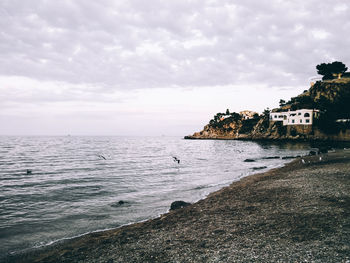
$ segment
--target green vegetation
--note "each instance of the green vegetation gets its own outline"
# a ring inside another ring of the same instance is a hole
[[[233,112],[231,113],[228,108],[225,113],[218,113],[209,121],[209,125],[215,128],[217,127],[222,128],[224,124],[234,121],[235,122],[241,119],[241,115],[239,113]]]
[[[341,130],[350,129],[350,94],[350,72],[345,72],[348,68],[341,62],[336,61],[332,63],[323,63],[316,66],[319,74],[323,75],[323,79],[328,81],[318,81],[312,86],[308,90],[304,90],[299,96],[293,97],[288,101],[280,99],[279,104],[279,108],[272,110],[275,112],[292,111],[300,109],[316,109],[320,111],[319,117],[315,119],[313,124],[323,132],[327,134],[335,134],[340,132]],[[234,130],[239,134],[244,134],[257,133],[261,134],[275,132],[280,136],[286,136],[288,132],[292,136],[305,134],[298,134],[296,129],[292,127],[287,131],[287,127],[281,122],[276,122],[271,124],[269,119],[271,110],[267,107],[261,115],[255,114],[252,119],[245,119],[241,114],[234,112],[230,112],[228,108],[225,113],[217,113],[209,123],[209,127],[221,129],[222,132],[230,132]],[[330,81],[327,79],[333,79]]]
[[[281,107],[285,106],[286,102],[285,100],[281,99],[280,98],[279,105]]]
[[[315,125],[319,127],[323,132],[332,134],[337,133],[341,130],[349,127],[349,123],[344,123],[336,122],[336,120],[343,119],[350,119],[350,83],[316,83],[312,90],[311,95],[314,100],[315,104],[315,109],[316,107],[321,110],[321,114],[318,120],[316,120]]]
[[[350,82],[330,82],[318,81],[306,92],[296,97],[291,98],[288,102],[284,103],[278,111],[288,110],[309,109],[316,109],[320,110],[320,118],[314,122],[314,125],[318,127],[322,131],[328,134],[333,134],[338,132],[346,127],[347,123],[340,123],[335,121],[339,119],[350,119]]]
[[[282,122],[278,122],[277,131],[280,136],[283,136],[287,134],[287,126],[283,125],[283,124]]]
[[[344,73],[345,73],[348,68],[341,62],[336,61],[332,63],[322,63],[316,66],[317,72],[318,74],[323,75],[323,78],[321,79],[325,80],[334,79],[335,77],[339,77]]]
[[[269,116],[269,115],[271,111],[269,108],[265,108],[267,109],[264,109],[263,114],[263,116]]]
[[[242,120],[242,125],[240,129],[239,128],[239,133],[242,134],[247,134],[251,132],[259,120],[260,119],[253,118],[255,119],[252,119]]]
[[[278,112],[290,110],[307,109],[316,109],[320,110],[320,117],[313,124],[326,134],[335,134],[341,130],[350,129],[350,123],[346,121],[339,121],[340,119],[349,120],[350,118],[350,83],[347,79],[347,77],[350,73],[346,72],[347,68],[342,62],[337,61],[332,63],[323,63],[317,66],[318,73],[324,76],[323,79],[333,79],[342,76],[342,79],[336,79],[333,81],[317,81],[309,90],[305,90],[300,96],[293,97],[287,102],[282,99],[279,102],[280,108],[274,110]],[[276,127],[280,135],[285,134],[286,131],[281,127]],[[267,108],[262,115],[266,116],[271,112]],[[293,136],[294,133],[292,128],[291,135]],[[261,123],[266,126],[265,122]]]

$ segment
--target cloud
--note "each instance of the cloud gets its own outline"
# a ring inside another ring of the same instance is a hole
[[[211,115],[228,108],[235,111],[246,109],[260,111],[266,107],[276,106],[280,98],[288,99],[307,88],[307,79],[316,74],[315,66],[320,63],[338,60],[350,65],[349,40],[346,33],[350,31],[349,11],[350,4],[344,0],[305,1],[299,0],[248,0],[242,1],[220,0],[105,0],[97,1],[75,0],[49,1],[43,0],[2,0],[0,7],[0,134],[45,133],[54,134],[81,133],[103,134],[107,126],[110,134],[158,133],[158,126],[162,125],[164,133],[179,134],[191,133],[195,127],[201,128]]]
[[[112,89],[129,89],[221,85],[231,85],[241,83],[256,83],[263,82],[269,85],[298,85],[304,82],[306,78],[315,73],[315,64],[335,59],[350,63],[350,55],[345,51],[349,45],[350,40],[343,35],[350,30],[350,24],[347,18],[349,4],[345,1],[271,1],[251,0],[242,2],[185,0],[169,1],[157,0],[105,1],[25,1],[14,0],[2,2],[0,24],[2,29],[0,37],[0,71],[2,76],[21,76],[43,81],[59,81],[77,84],[86,84],[103,87],[107,90]]]

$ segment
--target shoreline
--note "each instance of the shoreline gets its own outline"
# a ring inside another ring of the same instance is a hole
[[[323,217],[315,216],[308,217],[309,213],[300,204],[309,203],[308,199],[299,200],[299,205],[295,206],[296,192],[306,186],[295,181],[301,180],[310,183],[311,190],[317,185],[325,191],[325,197],[330,190],[321,185],[313,176],[324,173],[327,178],[335,168],[337,174],[350,174],[350,151],[338,151],[334,153],[322,154],[322,162],[318,156],[303,157],[305,164],[299,158],[280,168],[275,168],[263,173],[255,173],[232,183],[228,186],[210,194],[205,198],[185,208],[166,213],[157,218],[137,223],[126,225],[116,229],[92,233],[9,258],[6,262],[140,262],[209,261],[226,262],[252,260],[262,261],[269,260],[322,260],[327,258],[326,262],[341,262],[350,259],[350,241],[349,234],[340,235],[340,239],[344,240],[340,247],[332,250],[326,246],[326,251],[320,250],[324,246],[323,242],[330,242],[322,232],[329,234],[327,229],[332,222],[323,223],[317,222],[317,218],[323,219]],[[318,212],[332,212],[328,206],[332,206],[332,201],[325,207],[327,200],[337,200],[337,194],[343,193],[345,197],[338,202],[350,205],[350,195],[349,186],[350,176],[342,176],[346,184],[338,185],[332,195],[325,201],[319,202],[320,196],[313,196],[313,191],[301,191],[299,195],[310,195],[319,201],[314,204],[319,206]],[[308,226],[309,230],[305,228],[306,234],[312,235],[311,240],[305,233],[293,233],[293,221],[302,226]],[[349,211],[338,210],[338,218],[343,220],[341,226],[346,229],[350,224],[349,219],[343,218]],[[314,240],[318,241],[308,249],[314,253],[308,254],[300,246]],[[279,217],[285,219],[289,224],[278,222]],[[288,211],[289,207],[294,207],[297,211]],[[280,254],[288,248],[290,253]],[[337,249],[344,250],[344,253],[335,252]],[[280,243],[284,244],[283,249],[278,247]],[[288,232],[295,234],[288,238]],[[281,225],[283,231],[277,231]]]
[[[190,135],[182,137],[185,140],[230,140],[251,141],[260,141],[265,142],[263,141],[270,142],[272,141],[277,142],[308,142],[327,143],[350,143],[350,140],[337,140],[331,139],[311,138],[254,138],[248,137],[250,138],[238,137],[198,137]]]

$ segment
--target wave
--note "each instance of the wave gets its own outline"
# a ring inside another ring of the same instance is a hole
[[[44,242],[45,245],[108,229],[113,225],[119,226],[148,219],[168,211],[171,201],[178,200],[197,201],[208,194],[241,178],[255,172],[253,168],[266,166],[268,168],[281,165],[287,161],[280,159],[262,160],[262,156],[289,156],[301,154],[302,151],[289,150],[278,145],[271,145],[265,149],[256,142],[189,141],[168,137],[152,138],[92,137],[56,137],[4,137],[1,141],[1,148],[5,155],[11,154],[11,158],[0,159],[0,185],[4,191],[0,192],[0,229],[8,231],[7,241],[0,249],[0,254],[30,247],[28,244]],[[181,164],[175,166],[171,156],[180,156]],[[112,206],[120,200],[127,200],[128,204],[119,207]],[[247,158],[256,159],[256,163],[242,163]],[[108,156],[107,160],[98,159],[97,154]],[[34,172],[26,176],[25,172],[28,167]],[[52,241],[42,241],[43,236]],[[41,228],[45,223],[45,230]],[[22,233],[19,237],[16,233]]]

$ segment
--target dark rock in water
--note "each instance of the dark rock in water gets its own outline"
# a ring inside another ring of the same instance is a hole
[[[251,159],[245,159],[244,162],[255,162],[255,160]]]
[[[179,209],[190,205],[192,204],[187,202],[181,201],[174,201],[171,205],[170,210],[174,210]]]
[[[32,174],[32,170],[27,169],[26,172],[26,174]]]
[[[328,148],[327,147],[323,147],[319,149],[319,152],[322,153],[328,153]]]
[[[282,157],[282,159],[293,159],[297,157],[294,156],[286,156]]]
[[[121,200],[116,203],[114,203],[110,206],[115,207],[119,207],[126,204],[128,202]]]
[[[310,156],[317,155],[321,152],[320,151],[318,148],[313,148],[311,149],[310,150],[309,154]]]
[[[262,166],[260,167],[254,167],[251,169],[255,170],[259,170],[267,168],[267,166]]]
[[[268,157],[264,157],[261,159],[280,159],[280,157],[278,156],[272,156]]]
[[[191,140],[198,139],[193,136],[184,136],[184,139],[193,139]]]

